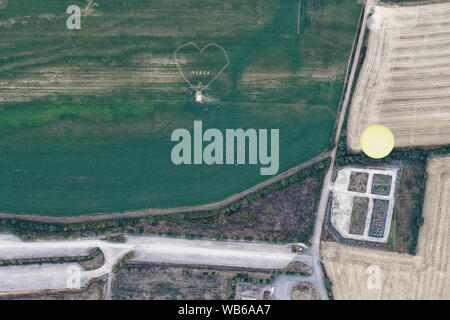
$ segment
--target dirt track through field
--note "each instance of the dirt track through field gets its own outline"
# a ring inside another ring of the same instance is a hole
[[[418,247],[416,256],[346,246],[332,242],[323,242],[322,249],[323,261],[328,275],[333,283],[333,294],[336,299],[450,299],[450,161],[450,157],[431,159],[427,167],[428,177],[423,213],[424,223],[420,231]],[[369,289],[367,282],[370,276],[368,266],[379,266],[381,273],[380,289]]]
[[[395,147],[441,145],[450,144],[450,2],[415,6],[403,6],[381,5],[373,6],[372,25],[368,37],[367,51],[352,100],[348,128],[348,147],[355,152],[360,152],[359,138],[364,129],[373,124],[382,124],[388,126],[393,132],[396,140]]]

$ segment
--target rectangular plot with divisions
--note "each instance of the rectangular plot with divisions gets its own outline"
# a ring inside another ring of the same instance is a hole
[[[389,205],[389,200],[373,199],[373,207],[371,219],[369,232],[369,236],[373,237],[377,237],[382,238],[384,235],[387,213]]]

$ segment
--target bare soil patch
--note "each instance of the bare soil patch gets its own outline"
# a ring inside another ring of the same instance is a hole
[[[251,299],[262,300],[269,300],[270,296],[271,284],[259,283],[250,283],[242,282],[236,284],[235,289],[235,300],[241,300],[245,299],[247,300]]]
[[[94,258],[86,261],[83,261],[79,263],[85,271],[86,270],[94,270],[101,267],[104,263],[104,256],[102,251],[100,250],[96,250],[95,252],[96,254],[92,257]]]
[[[310,267],[303,263],[299,262],[291,262],[284,270],[284,271],[300,273],[303,275],[309,275],[311,274],[311,270]]]
[[[293,288],[292,295],[292,300],[319,300],[320,296],[316,287],[314,287],[311,283],[307,282],[300,282]]]
[[[219,272],[209,269],[188,269],[180,267],[156,265],[150,265],[146,267],[126,267],[120,270],[115,276],[112,287],[113,292],[112,298],[116,300],[132,299],[141,300],[180,300],[185,299],[190,300],[229,299],[232,287],[231,283],[234,276],[234,272],[224,271]]]
[[[367,215],[367,211],[368,207],[369,199],[365,197],[353,197],[353,204],[351,218],[349,233],[361,235],[364,233],[365,223]]]
[[[351,191],[365,193],[366,191],[368,179],[368,173],[362,172],[352,172],[350,177],[350,181],[348,189],[348,191]]]

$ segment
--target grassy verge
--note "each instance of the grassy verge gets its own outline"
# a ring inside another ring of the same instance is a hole
[[[334,298],[332,290],[333,283],[329,278],[324,267],[323,268],[323,264],[322,267],[325,283],[325,287],[326,287],[329,300],[334,300]]]
[[[113,270],[114,273],[116,273],[129,261],[134,257],[134,251],[130,251],[132,252],[127,253],[124,257],[120,259],[116,265],[114,265]]]
[[[29,258],[22,258],[14,259],[0,260],[0,267],[7,266],[27,265],[34,264],[62,264],[60,263],[86,262],[90,261],[103,254],[99,248],[95,248],[91,250],[90,254],[86,256],[58,257]]]

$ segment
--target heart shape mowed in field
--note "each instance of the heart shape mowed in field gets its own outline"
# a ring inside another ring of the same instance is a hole
[[[207,89],[224,71],[230,64],[226,51],[220,46],[214,43],[207,44],[206,46],[201,49],[193,42],[189,42],[178,47],[174,53],[174,56],[177,67],[182,77],[193,90],[201,91]]]

